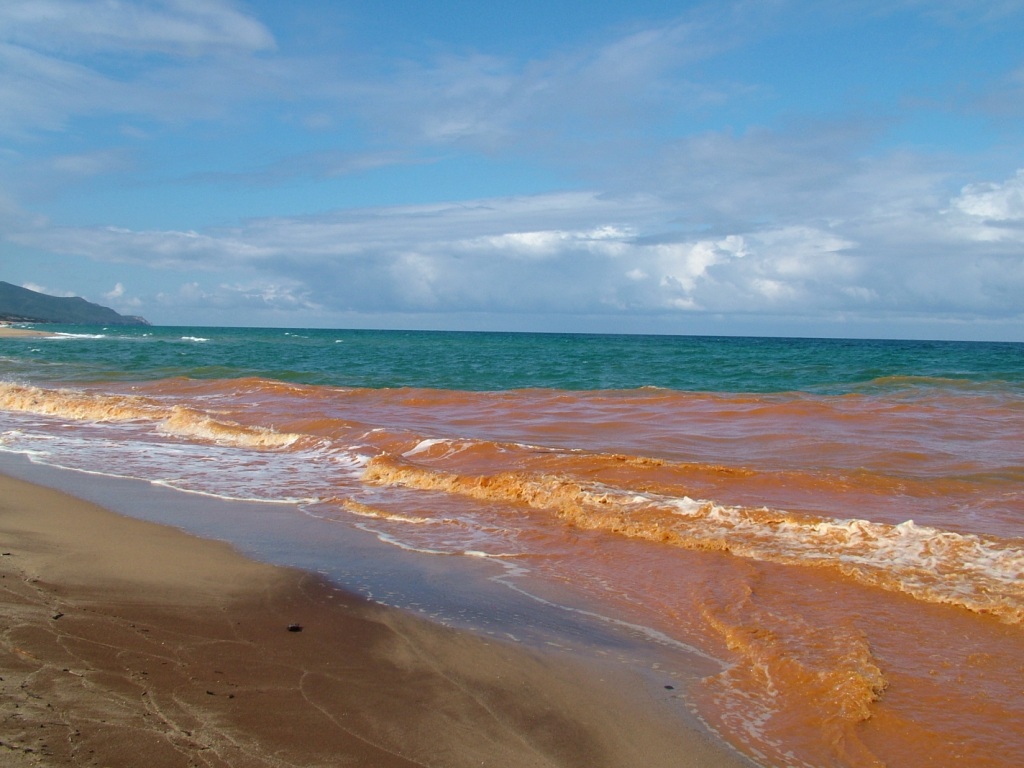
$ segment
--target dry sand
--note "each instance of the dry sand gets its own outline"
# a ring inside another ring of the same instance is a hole
[[[51,335],[44,332],[35,330],[16,328],[0,323],[0,338],[39,338]]]
[[[540,654],[443,627],[343,592],[315,576],[246,559],[226,545],[118,515],[55,491],[0,475],[0,764],[7,766],[230,766],[234,768],[300,766],[588,766],[736,766],[744,764],[666,711],[665,702],[629,695],[623,670],[601,670],[561,656]]]

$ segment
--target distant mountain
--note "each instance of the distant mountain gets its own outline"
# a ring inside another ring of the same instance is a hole
[[[39,323],[77,324],[88,325],[150,325],[144,318],[136,316],[124,316],[109,308],[89,302],[79,297],[54,297],[0,281],[0,321]]]

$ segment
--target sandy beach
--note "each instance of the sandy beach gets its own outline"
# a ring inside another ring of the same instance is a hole
[[[448,629],[343,592],[314,575],[248,560],[223,543],[200,539],[171,528],[127,518],[52,490],[0,475],[0,608],[3,630],[0,634],[0,752],[4,766],[211,766],[727,766],[744,764],[659,708],[660,704],[631,695],[620,670],[603,670]]]
[[[44,332],[31,329],[16,328],[0,323],[0,338],[41,338],[50,335]]]

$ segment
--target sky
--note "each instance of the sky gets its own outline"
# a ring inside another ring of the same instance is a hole
[[[721,0],[717,2],[410,0],[5,0],[0,3],[0,280],[56,295],[78,295],[156,324],[909,338],[1024,341],[1024,0]]]

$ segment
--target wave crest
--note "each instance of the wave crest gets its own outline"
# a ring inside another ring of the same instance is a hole
[[[859,520],[835,520],[771,509],[719,505],[711,501],[636,492],[579,481],[569,477],[508,471],[491,475],[464,475],[424,468],[391,456],[379,456],[369,461],[362,478],[369,483],[448,492],[477,499],[520,504],[554,513],[567,524],[695,550],[715,550],[757,560],[793,565],[831,568],[863,584],[909,594],[923,601],[950,604],[995,616],[1007,623],[1024,625],[1024,552],[1012,542],[915,525],[912,521],[896,525]]]
[[[157,430],[164,434],[247,448],[265,449],[284,448],[300,440],[301,435],[277,432],[265,427],[249,426],[230,421],[217,419],[202,411],[181,406],[168,406],[159,400],[131,395],[114,395],[93,393],[82,390],[62,389],[52,390],[0,381],[0,405],[2,409],[88,422],[147,422],[155,424]]]

